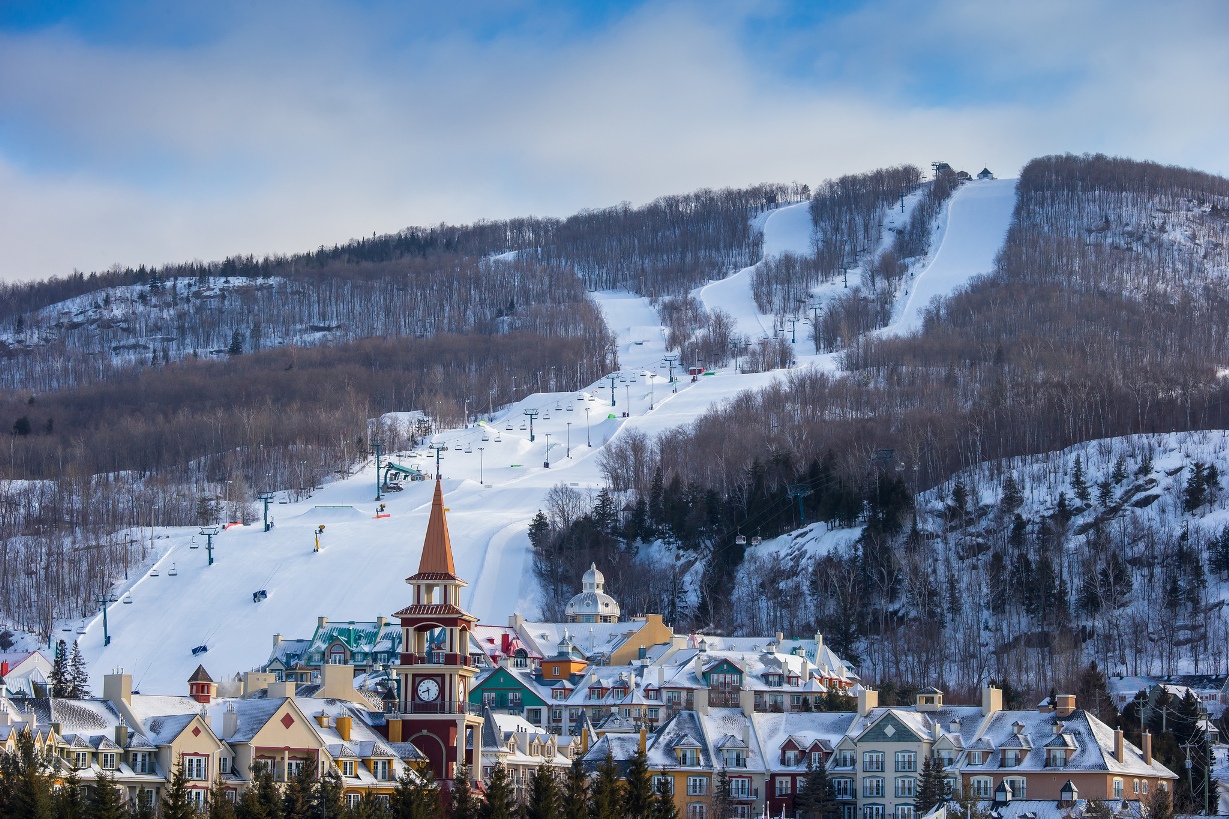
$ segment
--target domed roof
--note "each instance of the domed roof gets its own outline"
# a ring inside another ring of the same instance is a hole
[[[593,615],[599,617],[612,617],[616,619],[620,616],[620,607],[616,600],[604,592],[604,576],[592,563],[590,569],[585,572],[582,578],[582,591],[571,599],[565,607],[565,615],[570,616]]]

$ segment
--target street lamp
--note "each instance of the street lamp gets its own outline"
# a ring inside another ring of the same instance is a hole
[[[483,474],[483,455],[484,447],[480,446],[479,445],[478,449],[480,457],[480,485],[484,485]]]
[[[544,464],[544,468],[550,468],[550,433],[545,433],[546,441],[546,452]]]
[[[573,422],[566,422],[567,430],[567,448],[566,457],[570,459],[570,428]]]
[[[586,423],[586,431],[587,445],[591,448],[592,446],[590,432],[589,416],[591,408],[587,406],[585,407]]]

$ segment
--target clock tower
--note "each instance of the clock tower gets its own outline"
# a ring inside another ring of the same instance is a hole
[[[429,759],[434,775],[441,783],[453,779],[458,762],[469,765],[472,778],[480,777],[482,719],[479,709],[468,704],[471,683],[478,670],[470,661],[469,647],[470,631],[476,619],[460,607],[460,594],[465,582],[456,576],[440,483],[437,479],[418,572],[408,578],[412,602],[394,615],[400,619],[403,641],[399,664],[394,668],[399,685],[397,715],[389,714],[389,737],[410,742]]]

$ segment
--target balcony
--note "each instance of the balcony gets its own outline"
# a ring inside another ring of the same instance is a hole
[[[481,715],[483,706],[463,701],[443,701],[425,702],[414,700],[401,700],[398,711],[402,715],[442,714],[460,715],[465,714]]]
[[[472,666],[473,662],[468,655],[435,651],[423,654],[405,653],[401,654],[401,664],[406,666],[423,665]]]
[[[734,690],[709,689],[709,707],[730,708],[736,708],[740,707],[740,691],[736,689]]]

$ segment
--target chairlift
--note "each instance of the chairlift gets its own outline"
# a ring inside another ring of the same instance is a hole
[[[169,576],[177,576],[177,571],[176,566],[173,562],[172,567],[168,573]]]
[[[511,421],[508,421],[506,428],[505,426],[506,431],[513,431],[513,425]]]
[[[489,434],[485,432],[484,432],[481,439],[484,443],[490,440]]]
[[[73,630],[71,626],[66,626],[62,628],[62,631],[65,632],[71,633]]]
[[[570,412],[574,412],[574,408],[572,404],[568,404],[566,407],[566,411]]]
[[[751,538],[751,546],[759,546],[762,542],[762,537],[756,536]]]
[[[132,597],[130,593],[126,593],[122,601],[123,604],[132,604],[133,602]]]
[[[152,577],[158,577],[159,575],[159,570],[155,569],[151,570],[150,575]]]
[[[562,407],[561,402],[556,401],[558,402],[557,403],[555,410],[558,411],[562,411]]]
[[[76,630],[77,635],[82,635],[86,633],[85,621],[83,619]]]
[[[193,550],[199,549],[199,545],[197,542],[195,537],[192,537],[190,541],[189,548]]]
[[[745,545],[747,542],[747,538],[740,533],[735,537],[735,545]]]
[[[522,419],[520,426],[520,430],[524,431],[525,430],[527,429],[526,422]]]
[[[548,410],[544,413],[543,418],[543,420],[549,420],[550,418],[549,410]]]
[[[503,441],[502,440],[501,435],[497,430],[497,433],[494,439],[494,442],[498,443]]]
[[[465,446],[464,452],[468,454],[472,454],[472,446],[469,442]]]
[[[461,451],[462,447],[460,443],[456,443],[453,447],[454,451]]]

